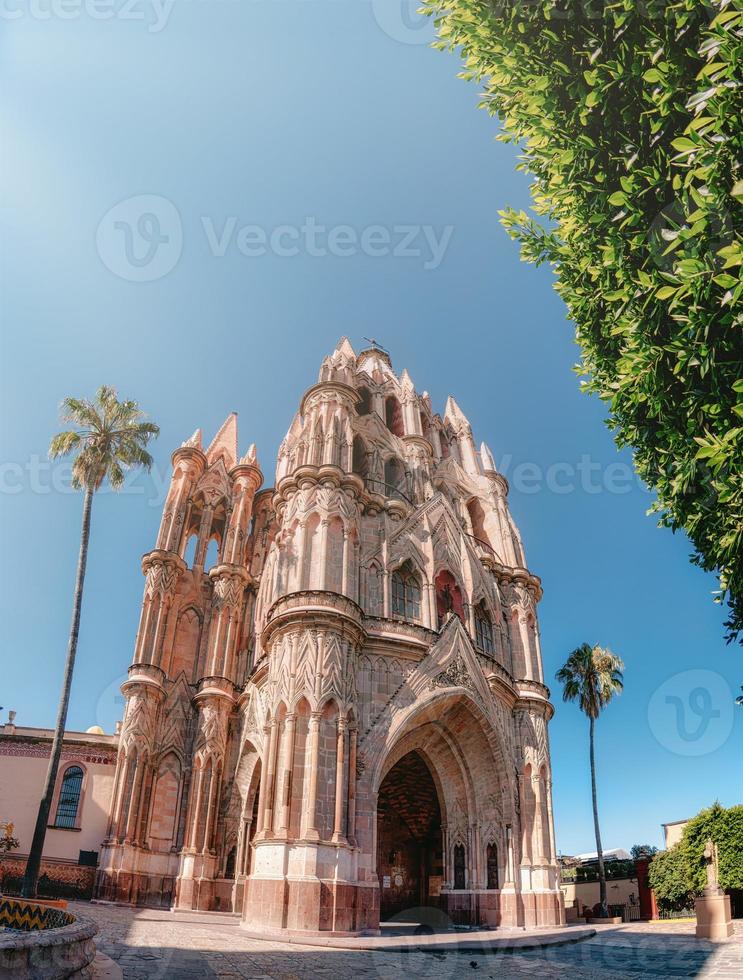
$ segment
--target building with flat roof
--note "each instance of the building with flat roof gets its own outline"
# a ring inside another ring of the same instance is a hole
[[[107,735],[96,725],[84,732],[66,731],[44,847],[41,874],[41,891],[84,897],[92,894],[95,869],[105,832],[111,801],[117,757],[118,735]],[[12,835],[19,840],[19,848],[0,857],[0,888],[9,894],[15,890],[22,876],[33,836],[40,800],[43,794],[53,735],[50,729],[19,726],[10,721],[0,728],[0,823],[13,825]]]

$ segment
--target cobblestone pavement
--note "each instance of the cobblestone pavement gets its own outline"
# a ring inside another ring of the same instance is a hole
[[[544,980],[621,980],[632,978],[700,977],[739,980],[743,975],[743,922],[737,924],[736,938],[720,945],[694,939],[694,923],[640,923],[617,927],[599,927],[594,938],[575,944],[510,953],[353,951],[264,942],[246,937],[235,922],[195,914],[186,918],[157,910],[71,903],[71,909],[94,919],[99,924],[98,948],[118,964],[126,980],[157,980],[209,978],[251,978],[255,980],[293,980],[297,978],[352,978],[362,980],[446,980],[465,977],[499,980],[534,977]]]

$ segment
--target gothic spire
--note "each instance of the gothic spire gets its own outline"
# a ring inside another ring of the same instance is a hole
[[[192,447],[202,450],[202,430],[198,427],[190,438],[182,443],[182,447]]]
[[[497,470],[493,455],[488,445],[483,441],[480,446],[480,455],[484,471],[486,472],[497,472]]]
[[[216,434],[206,452],[207,458],[210,464],[217,461],[220,456],[224,457],[225,465],[228,469],[236,464],[238,454],[237,413],[232,411]]]

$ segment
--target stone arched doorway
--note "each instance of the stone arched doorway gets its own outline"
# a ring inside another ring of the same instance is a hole
[[[380,921],[423,906],[438,906],[443,874],[443,846],[441,808],[435,783],[428,765],[419,752],[411,750],[392,767],[383,780],[378,793],[377,810],[377,869],[380,891]]]
[[[387,734],[386,745],[379,745],[376,808],[375,877],[379,884],[380,919],[399,916],[403,900],[411,907],[432,906],[457,925],[516,925],[519,921],[514,870],[520,857],[512,849],[518,830],[518,814],[514,808],[515,790],[509,775],[503,736],[471,691],[446,684],[459,679],[465,669],[456,659],[429,688],[424,699],[408,711]],[[436,859],[418,860],[419,873],[405,875],[394,867],[414,863],[416,848],[399,846],[398,841],[416,843],[426,838],[426,831],[407,832],[410,826],[426,825],[436,827]],[[395,874],[402,876],[404,894],[395,894]],[[405,827],[390,819],[402,814]],[[399,841],[389,838],[396,829]],[[430,819],[435,800],[435,821]]]

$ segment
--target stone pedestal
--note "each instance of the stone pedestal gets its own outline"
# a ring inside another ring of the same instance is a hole
[[[733,933],[730,899],[728,895],[722,894],[704,895],[695,901],[697,923],[696,928],[696,934],[697,938],[720,940],[729,938]]]

